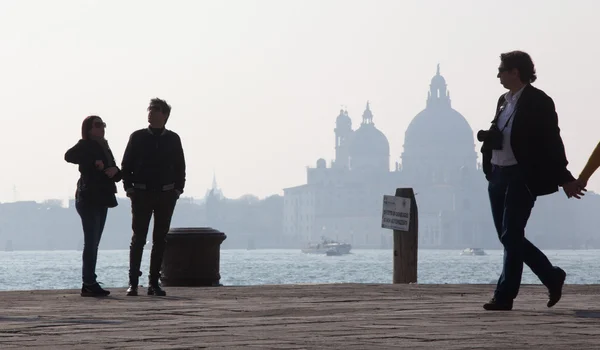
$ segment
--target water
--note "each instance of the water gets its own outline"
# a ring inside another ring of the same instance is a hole
[[[250,285],[316,283],[392,283],[392,250],[353,250],[351,254],[342,256],[332,256],[305,254],[297,250],[221,250],[221,283],[225,285]],[[81,251],[14,251],[0,253],[0,290],[71,289],[81,288]],[[486,256],[460,256],[460,250],[419,250],[418,282],[424,284],[484,284],[495,283],[500,272],[502,260],[502,250],[490,250]],[[552,250],[545,251],[552,263],[562,267],[568,274],[566,284],[600,284],[600,250]],[[126,287],[128,282],[128,250],[104,250],[99,252],[97,271],[98,279],[107,288]],[[540,283],[526,266],[523,277],[523,283],[534,284]],[[145,250],[142,268],[145,277],[148,270],[150,250]]]

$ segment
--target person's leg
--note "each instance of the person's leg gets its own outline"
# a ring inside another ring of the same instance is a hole
[[[172,217],[176,203],[177,197],[174,191],[159,192],[159,197],[155,208],[154,217],[153,244],[151,254],[149,281],[149,294],[160,295],[165,295],[164,291],[162,291],[159,285],[160,272],[162,265],[163,258],[166,242],[166,236],[169,230]]]
[[[504,247],[504,260],[503,271],[495,292],[495,298],[503,300],[513,300],[517,297],[520,287],[526,246],[525,239],[525,228],[535,202],[536,198],[529,190],[518,168],[512,167],[505,172],[507,183],[505,194],[505,204],[500,239]],[[544,262],[534,260],[530,256],[529,260],[537,267]]]
[[[551,287],[555,279],[556,271],[547,257],[544,253],[531,242],[525,238],[524,241],[524,262],[540,280],[546,287]]]
[[[84,285],[92,285],[96,283],[95,266],[96,265],[97,249],[96,226],[97,228],[96,217],[93,208],[77,201],[76,205],[76,209],[81,219],[84,236],[84,243],[82,255],[82,281]]]
[[[90,267],[92,268],[94,279],[95,281],[97,277],[95,272],[96,268],[98,252],[99,246],[105,225],[107,217],[108,207],[99,207],[94,209],[94,224],[95,228],[94,237],[94,243],[93,262],[89,262],[94,265]]]
[[[488,186],[488,192],[494,225],[496,229],[499,240],[501,240],[503,230],[504,214],[506,193],[508,182],[502,168],[493,167]],[[494,298],[488,303],[484,304],[484,308],[488,310],[508,310],[512,309],[512,300],[503,299],[494,292]],[[497,283],[499,285],[503,284],[505,279],[505,272],[503,268]],[[506,256],[506,249],[503,254]]]
[[[82,224],[84,229],[84,247],[82,257],[82,277],[83,283],[81,293],[82,296],[105,296],[111,293],[104,289],[97,283],[95,271],[96,267],[98,248],[106,218],[107,208],[105,207],[88,206],[77,202],[76,208],[82,220]]]
[[[129,280],[130,286],[127,292],[128,295],[137,295],[137,289],[141,273],[140,269],[144,246],[146,242],[150,220],[151,220],[154,199],[149,192],[143,191],[136,191],[131,197],[132,219],[132,237],[130,245],[130,254]]]

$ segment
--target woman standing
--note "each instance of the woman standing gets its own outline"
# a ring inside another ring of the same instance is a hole
[[[65,161],[79,165],[80,178],[77,183],[77,188],[75,196],[77,212],[81,218],[84,235],[84,242],[82,272],[83,285],[81,291],[81,296],[108,296],[110,292],[102,288],[97,281],[95,272],[98,248],[106,220],[108,208],[117,207],[116,195],[116,187],[115,183],[121,181],[121,172],[116,165],[113,155],[104,136],[106,125],[99,116],[87,116],[82,123],[82,139],[65,153]]]

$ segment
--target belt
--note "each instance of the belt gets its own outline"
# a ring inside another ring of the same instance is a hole
[[[164,185],[161,187],[161,191],[167,191],[175,189],[175,184],[173,183],[165,185]],[[134,183],[133,186],[136,189],[146,190],[147,188],[146,184],[136,183]]]
[[[492,166],[497,168],[504,169],[515,167],[519,166],[517,165],[519,164],[507,165],[500,165],[492,164]]]

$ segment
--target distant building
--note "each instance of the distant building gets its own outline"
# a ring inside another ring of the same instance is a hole
[[[394,194],[397,187],[411,187],[415,190],[419,213],[419,243],[421,247],[457,247],[484,246],[484,241],[496,239],[489,212],[486,183],[477,160],[473,131],[464,117],[452,107],[445,80],[440,74],[438,66],[437,74],[432,78],[425,109],[415,116],[405,133],[404,151],[401,156],[401,162],[396,162],[394,169],[390,171],[390,151],[388,139],[375,125],[373,113],[368,102],[362,116],[362,122],[355,131],[352,127],[352,121],[346,110],[341,110],[335,122],[335,160],[328,166],[324,159],[316,160],[316,166],[307,168],[307,184],[284,189],[284,234],[305,241],[317,241],[323,237],[351,242],[356,247],[374,248],[391,245],[392,231],[381,228],[382,199],[384,194]]]

